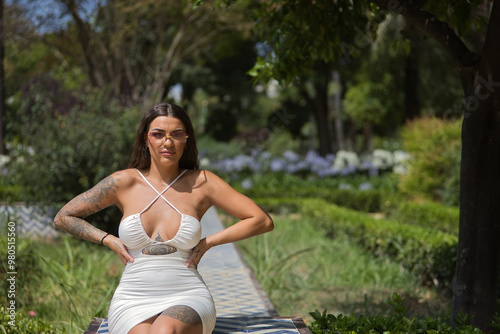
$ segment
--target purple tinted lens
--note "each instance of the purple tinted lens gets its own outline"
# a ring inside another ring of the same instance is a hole
[[[165,134],[161,132],[152,132],[152,134],[151,134],[154,139],[159,140],[163,139],[165,136]]]
[[[186,137],[186,133],[184,132],[176,132],[172,134],[172,138],[177,139],[184,139]]]

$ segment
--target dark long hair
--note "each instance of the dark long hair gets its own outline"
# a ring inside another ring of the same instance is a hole
[[[199,169],[198,150],[197,148],[195,135],[191,120],[185,110],[177,105],[164,102],[164,103],[157,104],[147,110],[143,116],[140,124],[138,128],[134,144],[131,160],[129,164],[129,168],[136,168],[142,170],[149,169],[151,164],[151,156],[149,150],[146,145],[147,132],[153,120],[160,116],[174,117],[180,120],[184,125],[189,136],[187,140],[185,150],[179,162],[179,167],[185,169]]]

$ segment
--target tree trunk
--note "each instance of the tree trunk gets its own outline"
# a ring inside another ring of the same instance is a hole
[[[5,119],[5,87],[4,62],[4,26],[3,15],[4,1],[0,0],[0,154],[6,154],[5,139],[6,134]]]
[[[459,237],[456,268],[453,284],[454,299],[453,306],[453,318],[462,313],[474,317],[471,324],[485,331],[489,331],[487,324],[491,321],[496,309],[500,259],[499,227],[500,213],[500,36],[500,0],[494,0],[492,6],[483,48],[478,50],[480,57],[469,49],[449,26],[410,1],[397,2],[397,8],[388,0],[374,0],[380,7],[391,11],[395,11],[410,19],[419,27],[435,38],[449,54],[460,75],[465,94],[465,111],[462,129],[462,145],[460,183],[460,210]]]
[[[336,70],[332,72],[332,81],[335,86],[335,90],[332,95],[332,92],[327,92],[329,93],[328,97],[330,106],[330,117],[334,125],[336,142],[334,144],[334,151],[343,150],[345,149],[343,131],[343,126],[341,116],[342,85],[340,78],[340,73]]]
[[[411,47],[410,52],[406,59],[404,84],[405,96],[405,121],[411,120],[419,116],[420,111],[420,107],[417,90],[417,84],[419,79],[418,70],[418,51],[416,47]],[[411,41],[415,41],[416,37],[415,28],[409,21],[403,35]]]
[[[327,110],[324,104],[322,103],[316,97],[316,101],[312,101],[311,110],[313,110],[316,126],[319,144],[319,155],[324,156],[329,153],[332,153],[331,146],[331,139],[328,119],[327,114]]]
[[[351,121],[348,120],[345,125],[346,125],[347,129],[347,137],[345,150],[350,151],[354,151],[357,149],[356,148],[357,126]]]
[[[466,107],[462,129],[462,145],[459,236],[457,262],[453,286],[454,292],[453,317],[461,313],[473,316],[472,324],[486,331],[496,311],[500,263],[500,102],[500,62],[498,56],[500,52],[500,1],[496,0],[493,5],[481,60],[475,68],[474,75],[467,86],[467,75],[463,76]]]
[[[364,126],[363,131],[363,146],[362,150],[365,152],[372,152],[373,150],[373,126],[372,124],[368,124]]]
[[[472,324],[487,331],[487,323],[491,321],[496,309],[500,259],[499,243],[500,237],[500,94],[500,79],[497,75],[494,80],[491,73],[479,74],[473,90],[474,94],[467,97],[468,102],[462,128],[462,152],[460,182],[460,213],[458,250],[456,270],[453,285],[454,298],[453,311],[453,319],[460,313],[474,316]],[[488,77],[492,78],[489,86],[480,83]]]
[[[332,146],[332,127],[329,121],[327,91],[327,86],[323,83],[314,83],[314,94],[310,94],[304,87],[301,87],[301,94],[306,101],[309,110],[313,114],[314,118],[319,146],[318,150],[320,155],[324,156],[329,153],[333,153]]]

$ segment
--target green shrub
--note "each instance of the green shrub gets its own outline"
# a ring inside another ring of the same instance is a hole
[[[315,200],[315,198],[320,199],[332,204],[358,211],[367,212],[375,212],[369,209],[374,207],[369,206],[376,201],[370,201],[376,198],[377,208],[379,203],[380,193],[378,192],[363,192],[347,190],[339,190],[331,193],[327,193],[318,195],[316,191],[317,198],[312,190],[308,195],[310,196],[302,196],[301,198],[279,197],[253,197],[254,201],[260,205],[265,210],[272,213],[284,214],[293,213],[297,213],[301,211],[302,200],[307,199]]]
[[[16,312],[15,318],[10,318],[10,313],[8,309],[0,305],[0,333],[11,334],[61,334],[66,332],[58,329],[39,318],[33,317],[26,317],[22,312]]]
[[[355,190],[342,189],[331,192],[328,196],[322,197],[326,200],[339,206],[346,207],[355,210],[365,212],[379,212],[381,209],[382,197],[382,191],[378,190]]]
[[[286,214],[295,213],[300,211],[300,201],[294,198],[254,198],[254,201],[259,205],[266,211],[271,213],[282,214]]]
[[[92,92],[72,96],[76,101],[71,109],[56,112],[52,109],[51,94],[41,91],[33,91],[33,97],[23,105],[24,116],[20,116],[12,130],[15,136],[10,148],[11,161],[8,165],[8,177],[18,186],[25,202],[50,205],[59,208],[63,204],[80,193],[87,190],[114,171],[127,167],[131,155],[133,142],[140,117],[139,113],[134,109],[121,107],[117,102],[109,101],[104,93]],[[120,218],[111,218],[103,214],[92,221],[115,221]],[[115,214],[116,211],[106,211]]]
[[[408,124],[402,132],[404,149],[411,155],[408,165],[408,172],[402,176],[400,186],[402,191],[410,195],[430,200],[436,200],[451,205],[458,205],[459,195],[459,170],[461,150],[461,121],[447,121],[431,117],[418,119]]]
[[[456,328],[451,328],[449,324],[433,318],[421,319],[415,317],[409,318],[405,317],[406,307],[403,305],[404,299],[393,293],[392,300],[388,302],[393,306],[393,314],[388,316],[360,316],[357,318],[350,316],[327,314],[326,310],[322,313],[317,310],[314,312],[310,313],[314,320],[308,326],[313,334],[324,334],[328,333],[335,334],[353,333],[360,334],[391,333],[400,333],[411,334],[416,333],[443,334],[481,334],[484,332],[468,324],[470,319],[463,315],[459,315],[455,322],[457,324]],[[498,322],[497,315],[493,321]]]
[[[196,139],[200,157],[200,163],[202,168],[207,168],[203,166],[206,162],[204,159],[206,158],[210,160],[224,159],[225,158],[235,156],[241,153],[246,148],[243,143],[237,141],[223,142],[217,141],[210,136],[205,134],[200,134]]]
[[[22,199],[21,194],[20,187],[14,183],[11,179],[5,175],[0,175],[0,201],[6,203],[20,202]]]
[[[383,206],[383,211],[388,219],[408,224],[431,228],[455,235],[458,235],[459,219],[459,208],[447,206],[434,202],[424,202],[420,203],[403,200],[392,202],[388,200]]]

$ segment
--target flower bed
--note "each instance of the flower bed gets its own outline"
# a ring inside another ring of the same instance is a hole
[[[398,151],[392,152],[384,150],[374,150],[371,154],[359,155],[353,152],[343,151],[339,151],[335,154],[329,154],[323,157],[314,151],[310,151],[303,156],[291,151],[286,151],[280,156],[273,156],[268,152],[258,150],[254,150],[248,155],[244,154],[218,159],[213,159],[207,154],[201,154],[201,161],[202,167],[213,171],[220,174],[229,174],[233,178],[239,178],[242,176],[267,173],[283,173],[305,175],[313,175],[321,178],[337,176],[343,176],[361,173],[367,173],[371,175],[377,174],[381,171],[391,171],[397,173],[404,173],[406,170],[405,163],[408,159],[410,155],[402,151]]]

